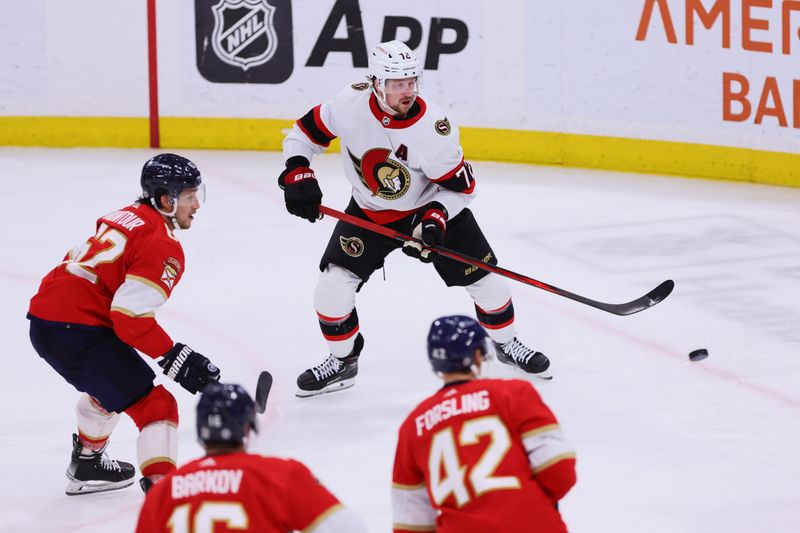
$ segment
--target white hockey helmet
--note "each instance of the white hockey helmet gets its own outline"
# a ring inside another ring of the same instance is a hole
[[[385,105],[386,80],[411,78],[416,77],[416,90],[418,94],[423,70],[415,53],[404,42],[393,40],[376,45],[372,50],[369,57],[369,77],[377,81],[377,87],[373,86],[372,90],[380,101]]]

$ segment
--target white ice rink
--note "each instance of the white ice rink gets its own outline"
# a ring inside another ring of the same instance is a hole
[[[582,533],[794,533],[800,527],[800,190],[733,183],[494,163],[474,162],[479,194],[472,207],[503,266],[593,299],[619,303],[640,296],[668,277],[676,281],[676,291],[660,305],[631,317],[617,317],[512,281],[520,338],[550,356],[555,380],[534,383],[559,419],[578,456],[578,482],[560,506],[570,531]],[[286,213],[276,181],[281,166],[279,153],[178,150],[198,164],[206,180],[209,195],[191,230],[181,235],[188,267],[182,282],[157,316],[172,337],[207,355],[221,367],[223,379],[252,387],[259,369],[270,369],[276,381],[253,451],[302,459],[344,503],[362,516],[373,532],[390,531],[390,476],[397,426],[410,410],[439,386],[426,361],[425,338],[431,319],[444,314],[475,313],[464,289],[446,288],[432,269],[397,252],[363,289],[356,302],[366,343],[355,388],[307,400],[293,397],[296,374],[321,361],[326,351],[312,306],[318,261],[335,221],[328,219],[310,224]],[[41,279],[69,249],[92,235],[96,218],[132,201],[138,194],[139,171],[151,150],[0,149],[0,253],[0,330],[3,385],[0,390],[0,532],[132,532],[143,496],[137,485],[112,493],[71,497],[64,495],[77,393],[35,354],[28,340],[27,306]],[[350,193],[337,155],[326,155],[313,162],[328,204],[343,210]],[[202,454],[193,434],[195,397],[158,375],[181,405],[180,463]],[[110,456],[135,463],[136,426],[124,416],[112,438]],[[686,354],[702,346],[712,354],[703,362],[690,362]],[[494,376],[526,378],[523,374],[494,363]]]

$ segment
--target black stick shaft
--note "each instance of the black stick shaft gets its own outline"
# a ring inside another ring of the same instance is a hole
[[[515,280],[604,311],[621,316],[633,314],[653,306],[667,297],[672,291],[675,283],[671,280],[664,281],[646,295],[626,303],[618,304],[605,303],[588,298],[498,266],[490,264],[441,246],[431,246],[425,245],[412,237],[372,222],[336,210],[326,206],[321,205],[320,212],[348,223],[403,242],[409,241],[418,243],[438,253],[443,256]]]

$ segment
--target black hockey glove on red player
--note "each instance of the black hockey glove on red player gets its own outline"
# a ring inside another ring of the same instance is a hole
[[[443,244],[446,228],[446,223],[448,216],[446,208],[439,202],[433,201],[417,213],[412,223],[414,227],[412,237],[421,241],[426,245],[438,246]],[[417,242],[408,241],[404,243],[402,250],[405,254],[411,257],[418,259],[424,263],[430,263],[438,254],[434,251],[424,247]]]
[[[278,182],[284,193],[286,207],[289,213],[307,220],[313,223],[320,218],[319,208],[321,204],[322,194],[313,170],[309,166],[309,162],[306,158],[297,156],[287,160],[287,168],[280,174]]]
[[[219,381],[220,371],[208,358],[181,343],[176,343],[163,357],[158,363],[163,369],[163,373],[193,394],[201,390],[212,381]]]

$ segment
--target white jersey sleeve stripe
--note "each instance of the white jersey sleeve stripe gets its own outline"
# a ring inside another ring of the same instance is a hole
[[[144,278],[128,275],[124,283],[117,289],[111,304],[111,308],[135,317],[151,315],[168,299],[166,293],[163,289],[153,282]]]
[[[436,178],[432,177],[430,181],[437,182],[441,182],[447,180],[451,178],[463,167],[464,163],[464,158],[462,157],[458,164],[452,169],[441,176]]]
[[[311,161],[314,156],[322,153],[326,148],[313,142],[299,127],[296,122],[293,127],[284,139],[282,145],[284,162],[293,156],[302,156]]]
[[[393,484],[392,491],[392,500],[393,522],[395,528],[416,531],[435,531],[436,517],[436,511],[431,505],[426,488],[422,486],[418,487],[410,487],[405,485]]]
[[[551,425],[531,432],[526,433],[523,437],[523,443],[528,454],[530,464],[533,471],[536,472],[540,471],[563,459],[575,457],[574,449],[565,441],[562,430],[556,425]]]
[[[141,283],[155,290],[160,293],[164,301],[168,300],[168,296],[165,290],[157,283],[147,278],[130,274],[126,275],[126,281],[133,281]]]

